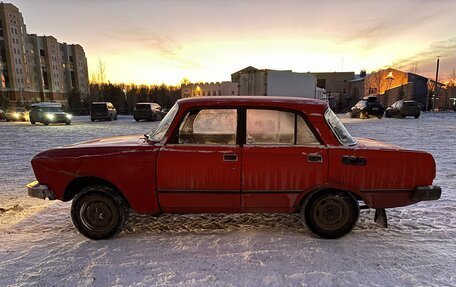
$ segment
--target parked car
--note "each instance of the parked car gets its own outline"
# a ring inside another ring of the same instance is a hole
[[[0,109],[0,120],[2,120],[6,119],[6,115],[4,111],[5,110]]]
[[[368,96],[360,100],[356,105],[351,108],[350,117],[353,118],[360,118],[364,119],[370,117],[376,117],[380,119],[383,117],[384,111],[385,110],[383,105],[376,96]]]
[[[40,103],[35,103],[31,105],[31,109],[29,115],[30,120],[31,124],[42,123],[47,126],[51,123],[64,123],[67,125],[71,125],[72,115],[63,111],[61,104],[48,102],[42,102]]]
[[[134,108],[133,115],[133,116],[136,121],[143,120],[148,120],[153,121],[162,120],[164,116],[166,113],[162,111],[162,109],[160,105],[156,103],[137,103]]]
[[[6,110],[5,117],[6,121],[28,121],[29,119],[29,112],[23,107],[11,107],[13,108],[9,108]]]
[[[108,102],[92,102],[91,107],[90,114],[92,122],[96,120],[107,120],[111,121],[113,120],[117,120],[117,112],[112,103]]]
[[[358,219],[360,208],[376,208],[376,220],[386,226],[385,208],[392,208],[440,198],[441,188],[432,185],[436,172],[435,161],[430,153],[409,150],[371,139],[353,138],[325,102],[311,99],[278,97],[204,97],[181,99],[172,108],[154,131],[145,134],[97,139],[41,152],[32,159],[32,165],[37,181],[28,184],[28,194],[33,197],[72,201],[71,216],[75,227],[85,236],[92,239],[111,238],[121,231],[131,211],[142,214],[187,213],[300,212],[302,220],[315,235],[325,238],[338,238],[350,232]]]
[[[408,116],[412,116],[416,118],[419,118],[421,111],[420,105],[415,101],[413,100],[402,100],[394,103],[386,109],[385,116],[386,117],[388,118],[392,117],[403,118]]]

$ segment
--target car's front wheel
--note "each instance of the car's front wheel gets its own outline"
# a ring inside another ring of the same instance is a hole
[[[123,198],[115,193],[111,188],[103,186],[88,186],[80,191],[73,200],[71,211],[72,220],[74,225],[81,234],[91,239],[98,240],[111,238],[118,234],[122,229],[128,217],[128,207]]]
[[[333,239],[344,236],[352,230],[358,219],[359,215],[359,206],[357,201],[354,197],[347,193],[342,191],[326,190],[317,193],[304,202],[301,208],[301,217],[308,229],[317,236],[322,238]]]

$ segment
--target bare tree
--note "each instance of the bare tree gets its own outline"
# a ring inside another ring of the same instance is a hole
[[[416,62],[412,62],[414,63],[410,64],[409,71],[410,73],[417,74],[418,72],[418,63]]]
[[[97,75],[96,73],[97,82],[103,84],[105,82],[106,78],[106,67],[105,62],[104,62],[100,59],[98,60]]]

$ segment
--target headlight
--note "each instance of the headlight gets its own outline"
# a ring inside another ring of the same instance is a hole
[[[71,119],[72,117],[72,115],[70,114],[66,114],[67,119]]]
[[[17,120],[20,116],[20,114],[19,113],[13,113],[13,118],[14,116]]]
[[[46,114],[46,117],[50,120],[52,120],[56,117],[52,114],[48,114],[50,113]]]

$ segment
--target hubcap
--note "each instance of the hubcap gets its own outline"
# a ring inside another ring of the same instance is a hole
[[[80,217],[82,222],[86,228],[92,231],[102,231],[110,229],[115,222],[116,216],[114,212],[115,208],[112,204],[108,202],[96,199],[92,199],[87,201],[81,206],[80,213]]]
[[[316,202],[314,212],[314,218],[316,218],[317,224],[326,229],[333,230],[337,229],[343,226],[348,221],[349,208],[346,202],[340,197],[336,196],[331,198],[323,198]]]

